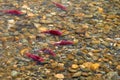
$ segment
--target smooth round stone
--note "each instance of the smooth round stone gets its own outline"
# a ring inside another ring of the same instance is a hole
[[[9,25],[10,24],[14,24],[15,22],[15,20],[11,19],[12,20],[8,20]]]
[[[72,64],[71,68],[74,69],[78,69],[80,67],[76,64]]]
[[[72,77],[77,77],[81,76],[81,72],[80,71],[75,73],[74,73]]]
[[[55,74],[55,77],[59,79],[63,79],[64,77],[64,75],[62,74]]]
[[[68,71],[73,73],[79,71],[77,70],[70,68],[69,67]]]
[[[16,76],[20,73],[16,71],[12,71],[11,74],[11,76],[15,77]]]

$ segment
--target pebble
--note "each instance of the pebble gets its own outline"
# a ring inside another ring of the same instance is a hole
[[[30,10],[30,7],[27,5],[23,5],[22,8],[25,9]]]
[[[61,0],[61,3],[64,4],[68,2],[68,0]]]
[[[51,68],[56,68],[58,65],[58,63],[56,62],[52,63],[51,64]]]
[[[86,72],[82,72],[81,75],[81,76],[85,76],[86,77],[90,75]]]
[[[15,20],[11,19],[9,20],[8,21],[9,24],[14,24],[15,22]]]
[[[20,50],[20,54],[23,55],[26,53],[31,49],[27,48],[23,48],[25,49]]]
[[[41,20],[40,23],[49,24],[54,22],[50,19],[46,20]]]
[[[73,60],[74,58],[75,57],[71,54],[68,54],[67,57],[69,60]]]
[[[37,28],[41,27],[41,24],[37,23],[33,23],[36,28],[39,29]]]
[[[32,13],[27,13],[27,16],[30,17],[34,17],[36,15]]]
[[[11,74],[12,77],[14,77],[18,76],[19,72],[17,71],[12,71]]]
[[[45,27],[41,27],[43,26],[37,28],[37,29],[42,32],[42,31],[46,31],[48,29]],[[37,24],[36,27],[38,26]]]
[[[75,45],[76,43],[76,46],[79,42],[79,40],[78,39],[74,39],[73,41]]]
[[[74,73],[78,71],[79,70],[71,69],[73,68],[68,68],[68,71],[72,73]]]
[[[92,44],[100,44],[100,40],[94,39],[92,40]]]
[[[81,76],[81,72],[80,71],[75,73],[74,73],[72,77],[80,77]]]
[[[120,41],[120,38],[116,38],[113,40]]]
[[[50,14],[46,14],[46,17],[52,17],[52,15]]]
[[[95,71],[100,67],[100,64],[98,63],[87,62],[82,64],[84,65],[83,66],[88,69]]]
[[[56,15],[58,13],[54,12],[49,13],[52,15]]]
[[[104,76],[105,80],[118,80],[119,77],[117,72],[111,72],[113,71],[109,72]]]
[[[54,76],[59,79],[64,79],[64,75],[62,74],[55,74]]]
[[[116,69],[119,70],[120,70],[120,65],[117,65]]]
[[[81,65],[83,68],[87,68],[90,69],[90,65],[92,65],[92,63],[90,62],[86,62]]]
[[[91,66],[90,64],[91,68],[90,66],[91,70],[96,71],[100,66],[100,64],[98,63],[93,63]]]
[[[74,69],[78,69],[80,67],[76,64],[72,64],[71,68]]]

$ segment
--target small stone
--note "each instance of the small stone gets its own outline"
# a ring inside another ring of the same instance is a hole
[[[35,35],[31,35],[30,34],[29,39],[35,39],[37,37]]]
[[[71,54],[68,54],[67,57],[69,60],[73,60],[74,58],[75,57]]]
[[[55,74],[55,77],[59,79],[64,79],[64,75],[62,74]]]
[[[33,23],[36,28],[39,29],[37,28],[41,27],[41,24],[37,23]]]
[[[98,53],[102,50],[95,49],[91,51],[94,53]]]
[[[56,12],[51,12],[50,14],[52,15],[56,15]]]
[[[71,68],[74,69],[78,69],[80,67],[76,64],[72,64]]]
[[[72,73],[78,72],[77,71],[77,70],[70,68],[67,70]]]
[[[85,77],[89,76],[89,74],[85,72],[83,72],[82,71],[81,76],[85,76]]]
[[[116,69],[119,70],[120,70],[120,65],[117,65]]]
[[[52,15],[50,14],[46,14],[46,17],[52,17]]]
[[[83,27],[82,28],[86,30],[90,27],[86,24],[85,24],[81,26]]]
[[[11,19],[12,20],[8,20],[9,25],[10,24],[14,24],[15,22],[15,20]]]
[[[115,45],[118,47],[116,48],[120,49],[120,43],[119,43]]]
[[[58,63],[56,62],[52,63],[51,64],[51,68],[56,68],[58,65]]]
[[[34,17],[36,15],[32,13],[27,13],[27,16],[30,17]]]
[[[100,41],[96,39],[93,39],[92,42],[92,44],[100,44]]]
[[[19,73],[16,71],[12,71],[11,74],[11,76],[16,77]]]
[[[22,55],[23,55],[29,51],[31,49],[29,48],[25,48],[21,50],[20,53]]]
[[[22,39],[21,42],[24,43],[28,43],[28,40],[26,39]]]
[[[79,77],[81,74],[80,70],[79,72],[74,73],[72,77]]]
[[[2,37],[1,39],[0,37],[0,40],[4,42],[8,40],[7,39],[6,37]]]
[[[99,73],[95,75],[97,78],[101,79],[102,78],[102,74]]]
[[[51,74],[49,73],[51,72],[48,68],[45,73],[47,74]]]
[[[61,0],[61,3],[64,4],[68,2],[68,0]]]
[[[103,8],[99,7],[98,6],[98,11],[99,13],[103,13]]]
[[[77,13],[73,15],[76,17],[84,17],[86,15],[83,13]]]
[[[27,11],[25,10],[20,10],[22,11],[20,12],[27,13]]]
[[[90,34],[91,33],[85,32],[85,36],[86,38],[90,38],[91,37]]]
[[[41,31],[46,31],[48,29],[45,27],[38,27],[38,30]]]
[[[109,72],[104,76],[105,80],[118,80],[119,77],[117,72],[111,72],[113,71]]]
[[[85,62],[83,60],[79,60],[78,62],[79,64],[83,64]]]
[[[77,39],[72,40],[74,41],[74,44],[78,44],[79,42],[79,40]]]
[[[59,68],[60,67],[64,67],[64,64],[62,63],[58,63]]]
[[[70,32],[66,30],[62,30],[63,35],[67,35],[71,33]]]
[[[17,31],[13,30],[15,31],[14,34],[15,35],[19,35],[19,32]]]
[[[83,63],[83,66],[88,69],[95,71],[96,70],[100,67],[100,64],[98,63],[86,62],[87,63]]]
[[[23,5],[22,8],[25,9],[30,10],[30,6],[29,8],[28,5]]]
[[[120,38],[116,38],[113,40],[120,41]]]
[[[19,66],[17,65],[13,65],[14,68],[17,68]]]
[[[59,72],[60,71],[64,71],[66,69],[63,67],[59,66],[55,68],[56,69],[54,70]]]
[[[99,63],[95,63],[91,65],[90,69],[95,71],[96,70],[99,68],[100,64]]]
[[[86,68],[90,69],[90,66],[93,64],[90,62],[85,62],[87,63],[83,63],[83,65],[80,65],[84,68]]]
[[[50,19],[48,20],[43,20],[45,19],[39,21],[41,22],[39,23],[50,24],[54,22]]]

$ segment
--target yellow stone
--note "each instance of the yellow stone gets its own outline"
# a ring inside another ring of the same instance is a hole
[[[78,69],[80,67],[76,64],[72,64],[71,68],[74,69]]]
[[[76,17],[84,17],[86,15],[83,13],[77,13],[73,15]]]
[[[96,50],[92,50],[93,53],[98,53],[102,50],[97,50],[99,49]]]
[[[25,48],[21,50],[20,53],[22,56],[27,52],[28,52],[30,48]]]
[[[20,38],[16,36],[14,38],[15,41],[18,41]]]
[[[3,37],[1,38],[0,39],[0,40],[4,42],[5,41],[7,41],[7,37]]]
[[[83,63],[83,66],[88,69],[96,71],[94,70],[97,70],[100,66],[100,64],[98,63],[86,62],[87,63]]]
[[[46,31],[48,29],[45,27],[39,27],[38,30],[41,31]]]
[[[92,40],[92,44],[100,44],[100,40],[94,39]]]
[[[85,62],[87,63],[83,63],[83,66],[86,68],[90,69],[90,66],[93,64],[90,62]]]
[[[56,62],[52,63],[51,62],[51,67],[54,68],[56,68],[58,65],[58,63]]]
[[[99,13],[103,13],[104,10],[102,9],[104,8],[98,7],[98,11]]]
[[[92,70],[96,71],[100,66],[100,64],[99,63],[95,63],[91,65],[90,68]]]
[[[35,39],[37,37],[34,35],[30,35],[29,38],[31,39]]]
[[[69,60],[73,60],[74,58],[75,57],[71,54],[68,54],[67,57]]]
[[[37,28],[41,27],[41,24],[37,23],[34,23],[34,26]]]
[[[89,33],[87,32],[85,32],[85,36],[86,38],[90,38],[91,37]]]
[[[28,13],[27,16],[30,17],[34,17],[36,15],[32,13]]]
[[[120,70],[120,65],[119,65],[115,68],[118,70]]]
[[[76,44],[80,41],[77,39],[72,40],[74,41],[74,44]]]
[[[117,44],[116,44],[119,49],[120,47],[120,43],[119,43]]]
[[[62,74],[55,74],[55,77],[59,79],[63,79],[64,77],[64,75]]]
[[[66,30],[62,30],[63,35],[67,35],[71,33],[70,32]]]

